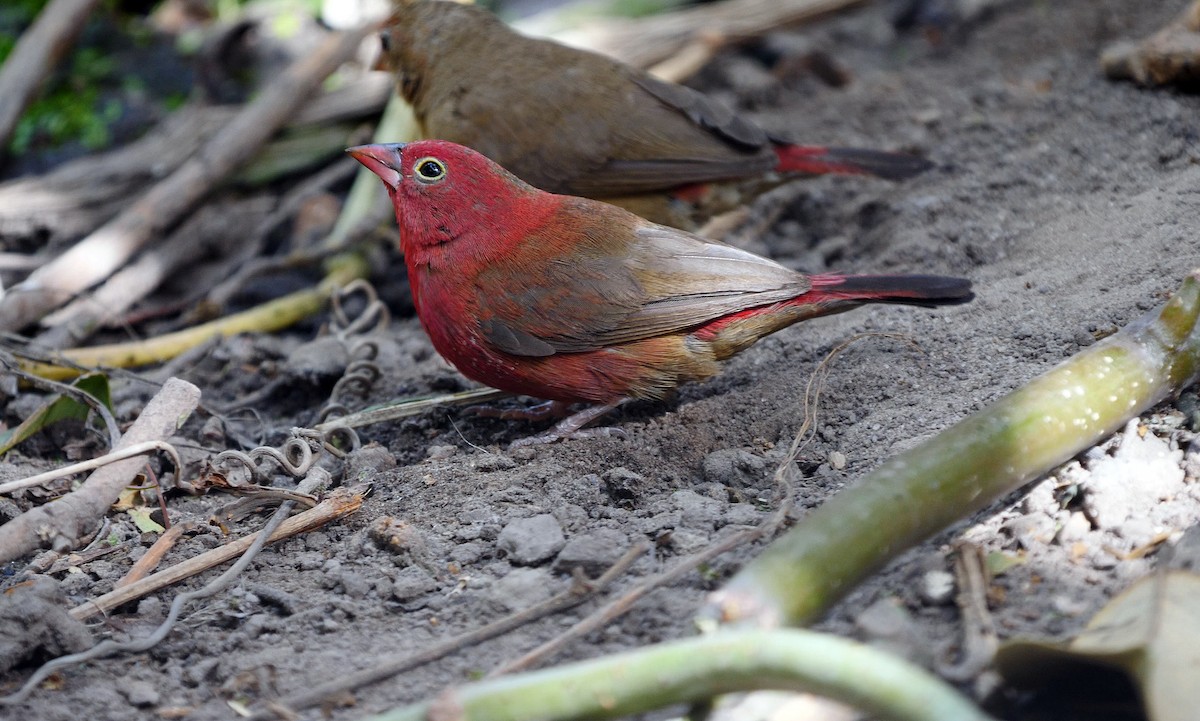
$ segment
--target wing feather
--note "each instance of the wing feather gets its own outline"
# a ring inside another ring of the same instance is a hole
[[[603,222],[575,226],[569,262],[545,262],[545,257],[565,257],[552,251],[563,243],[543,232],[532,233],[514,256],[479,275],[480,332],[495,348],[514,355],[535,356],[566,352],[583,352],[662,335],[684,332],[730,314],[791,299],[811,289],[807,277],[765,258],[679,230],[636,220],[628,230],[631,242],[613,243],[610,239],[622,232]],[[526,271],[532,266],[543,270],[537,277]]]

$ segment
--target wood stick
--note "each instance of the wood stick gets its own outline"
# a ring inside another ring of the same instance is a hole
[[[176,565],[88,601],[72,609],[69,614],[79,621],[108,611],[238,557],[253,544],[259,531],[201,554]],[[338,488],[315,507],[285,520],[268,540],[272,542],[315,529],[356,511],[361,505],[365,494],[362,490]]]
[[[139,456],[111,463],[93,472],[80,488],[55,502],[36,507],[0,527],[0,563],[13,560],[41,546],[50,546],[60,551],[70,549],[104,514],[146,462]],[[172,377],[150,401],[114,450],[120,450],[142,442],[169,438],[200,402],[200,389],[183,380]]]
[[[247,106],[192,158],[112,220],[12,289],[0,302],[0,330],[15,331],[39,319],[81,291],[107,277],[134,254],[195,207],[214,185],[244,162],[272,133],[291,117],[323,79],[349,58],[372,27],[367,26],[331,36],[318,49],[294,62],[279,79]]]
[[[253,225],[269,212],[271,200],[264,196],[241,201],[211,203],[201,208],[165,239],[106,280],[103,284],[50,315],[44,321],[53,327],[36,338],[36,345],[48,349],[58,349],[76,345],[89,338],[98,327],[116,322],[135,304],[155,290],[163,282],[181,269],[200,263],[209,255],[225,256],[247,241],[239,229]]]
[[[39,14],[33,25],[23,33],[0,71],[0,154],[4,153],[20,117],[54,67],[74,42],[99,0],[53,0]]]
[[[162,534],[140,559],[134,563],[127,573],[114,583],[114,589],[120,589],[128,586],[144,578],[157,566],[168,551],[173,548],[184,533],[194,529],[197,524],[189,520],[188,522],[174,524]]]
[[[676,55],[686,46],[700,38],[710,43],[713,38],[723,38],[726,44],[758,37],[775,28],[812,21],[826,15],[864,2],[864,0],[726,0],[691,7],[637,20],[611,19],[574,30],[552,33],[551,37],[564,43],[596,51],[640,68],[646,68]]]
[[[42,175],[17,179],[0,184],[0,246],[8,239],[39,235],[50,246],[88,234],[129,205],[129,199],[177,169],[236,115],[238,107],[189,104],[169,115],[142,138],[109,151],[72,160]],[[391,92],[392,80],[388,73],[370,73],[336,90],[318,95],[291,119],[286,128],[363,118],[379,112]],[[50,259],[0,254],[0,269],[32,271]]]

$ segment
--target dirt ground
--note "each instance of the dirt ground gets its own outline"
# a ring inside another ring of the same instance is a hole
[[[970,277],[978,295],[972,304],[937,310],[881,306],[814,321],[771,336],[737,358],[712,382],[685,387],[671,404],[628,406],[612,420],[628,437],[579,440],[510,453],[507,445],[534,427],[445,410],[364,429],[362,436],[388,451],[355,461],[375,487],[362,509],[339,524],[269,547],[231,589],[191,610],[176,631],[152,651],[72,668],[23,706],[0,714],[14,719],[233,718],[230,701],[252,705],[367,666],[378,656],[419,650],[562,591],[576,562],[595,573],[638,538],[662,541],[613,586],[607,599],[733,530],[760,522],[775,506],[771,472],[801,424],[803,389],[817,363],[836,345],[858,332],[902,333],[914,342],[872,336],[859,341],[834,361],[823,395],[816,438],[804,451],[794,520],[884,460],[970,414],[1163,301],[1197,263],[1195,234],[1200,213],[1200,97],[1109,82],[1099,73],[1098,55],[1111,40],[1146,36],[1183,9],[1180,0],[1010,0],[970,24],[939,35],[892,29],[888,3],[876,3],[719,59],[694,83],[742,107],[767,128],[807,141],[912,150],[930,156],[937,169],[904,183],[826,177],[796,184],[780,220],[745,246],[807,271],[932,272]],[[963,634],[952,598],[921,590],[950,569],[950,544],[961,537],[1024,560],[995,579],[991,601],[1001,637],[1066,634],[1081,627],[1108,599],[1160,562],[1156,554],[1124,558],[1163,531],[1182,531],[1200,521],[1193,393],[1142,418],[1150,433],[1108,442],[902,557],[839,604],[818,627],[885,644],[929,666],[952,662]],[[354,694],[354,706],[331,709],[332,719],[355,718],[429,696],[448,684],[471,679],[545,641],[597,607],[602,598]],[[582,658],[694,634],[693,613],[709,593],[760,549],[744,546],[642,601],[632,612],[552,659]],[[283,334],[231,340],[180,374],[201,386],[207,407],[224,408],[311,356],[312,327]],[[468,387],[435,355],[405,302],[403,282],[394,273],[374,278],[398,314],[383,339],[384,372],[371,401]],[[297,373],[256,405],[260,420],[243,413],[225,418],[228,435],[278,443],[290,426],[312,424],[330,383]],[[107,590],[150,543],[118,521],[110,531],[128,545],[55,576],[70,607]],[[850,84],[833,88],[808,75],[771,76],[763,58],[804,44],[823,51],[852,75]],[[201,578],[132,605],[91,630],[96,637],[142,634],[160,621],[175,593]],[[382,517],[403,520],[411,534],[402,553],[372,539],[369,528]],[[203,520],[228,498],[171,496],[172,513]],[[170,564],[224,540],[215,528],[189,537],[166,558]],[[1000,695],[1003,718],[1038,718],[1012,693]],[[1138,718],[1119,703],[1077,718]],[[125,390],[122,417],[129,417],[149,391]],[[206,416],[198,413],[182,434],[198,443]],[[28,676],[28,663],[0,677],[8,689]],[[5,475],[19,475],[35,459],[16,455]],[[975,677],[961,686],[969,692],[985,690],[988,680]]]

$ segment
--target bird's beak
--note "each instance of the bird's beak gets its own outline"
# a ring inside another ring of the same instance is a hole
[[[401,182],[402,153],[405,143],[362,145],[349,148],[345,151],[382,179],[385,184],[392,190],[396,190]]]

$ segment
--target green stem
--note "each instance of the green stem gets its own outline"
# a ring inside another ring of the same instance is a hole
[[[796,690],[815,693],[862,708],[884,721],[984,721],[990,718],[949,686],[922,669],[863,644],[815,632],[791,629],[770,631],[728,631],[520,675],[489,680],[453,688],[431,701],[386,712],[370,721],[421,721],[431,718],[454,718],[463,721],[503,721],[591,719],[615,718],[724,693],[762,689]]]
[[[739,573],[711,599],[717,615],[728,621],[750,621],[767,625],[801,625],[814,619],[857,583],[898,554],[1098,442],[1144,410],[1196,380],[1200,359],[1200,275],[1195,270],[1168,304],[1142,318],[1115,335],[1082,352],[981,411],[889,461],[822,505]]]

